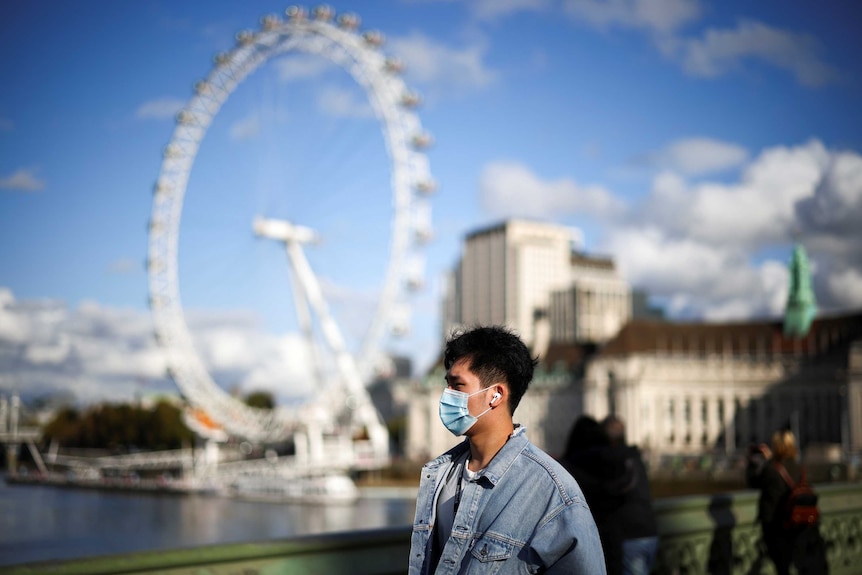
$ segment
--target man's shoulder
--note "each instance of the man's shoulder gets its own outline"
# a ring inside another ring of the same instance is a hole
[[[581,490],[576,481],[563,465],[543,450],[529,442],[521,454],[528,463],[526,464],[535,468],[529,476],[538,481],[544,480],[555,486],[566,499],[581,496]]]

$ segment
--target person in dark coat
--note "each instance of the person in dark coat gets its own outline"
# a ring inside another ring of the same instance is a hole
[[[653,507],[646,468],[638,446],[627,445],[625,438],[625,429],[623,421],[616,416],[610,415],[603,420],[602,426],[609,439],[611,448],[624,462],[625,468],[631,479],[624,487],[622,504],[614,511],[614,520],[621,528],[623,543],[623,575],[648,575],[654,567],[658,546],[658,526]]]
[[[758,505],[758,519],[762,527],[763,539],[769,555],[775,566],[778,575],[788,575],[793,564],[799,574],[819,575],[828,573],[824,542],[821,536],[817,525],[791,528],[785,526],[786,508],[791,488],[782,476],[779,466],[783,466],[792,480],[797,484],[802,478],[802,467],[796,460],[798,452],[794,435],[790,430],[785,429],[774,433],[772,440],[772,457],[764,467],[759,480],[761,490]]]
[[[746,459],[745,478],[747,486],[753,489],[760,489],[764,469],[772,456],[770,448],[764,443],[751,443],[749,446]]]
[[[605,557],[606,568],[608,575],[623,575],[623,527],[617,519],[616,512],[623,505],[625,498],[624,494],[631,486],[634,477],[633,470],[627,468],[623,452],[611,448],[609,439],[600,423],[590,416],[584,415],[576,420],[571,430],[563,457],[560,462],[578,482],[586,498],[599,532]]]

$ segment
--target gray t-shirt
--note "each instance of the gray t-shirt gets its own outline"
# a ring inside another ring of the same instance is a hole
[[[455,517],[463,486],[468,481],[476,481],[481,471],[473,472],[468,469],[469,455],[469,450],[465,455],[455,461],[440,491],[436,505],[436,517],[434,529],[435,537],[435,548],[438,554],[442,553],[443,548],[450,537]]]

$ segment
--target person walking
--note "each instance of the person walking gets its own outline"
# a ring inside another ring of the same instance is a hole
[[[602,422],[602,426],[608,438],[612,451],[618,453],[617,457],[624,461],[624,466],[632,476],[622,496],[623,500],[615,513],[615,520],[621,526],[623,575],[648,575],[652,570],[655,563],[659,540],[657,519],[654,512],[647,473],[641,452],[637,446],[627,444],[625,438],[625,427],[622,419],[610,414]]]
[[[825,546],[817,525],[798,527],[788,525],[787,503],[792,490],[790,483],[799,483],[803,475],[803,468],[797,461],[798,452],[794,434],[787,428],[774,433],[772,439],[772,457],[763,468],[759,481],[760,493],[758,504],[758,519],[761,525],[764,543],[768,554],[775,566],[777,575],[788,575],[792,564],[799,574],[815,575],[828,574],[828,566],[825,553]]]
[[[574,423],[571,429],[563,456],[560,461],[576,480],[584,493],[597,526],[602,544],[607,575],[623,575],[623,526],[618,517],[619,511],[625,501],[625,492],[631,489],[634,477],[633,470],[626,467],[625,459],[621,450],[611,448],[609,439],[601,424],[589,415],[582,415]]]
[[[606,574],[598,531],[579,485],[560,464],[529,441],[523,427],[514,423],[513,414],[530,383],[537,362],[517,335],[500,326],[482,326],[453,334],[444,347],[445,387],[439,405],[440,420],[451,433],[466,440],[422,467],[409,555],[409,575],[545,573],[549,574],[600,575]]]

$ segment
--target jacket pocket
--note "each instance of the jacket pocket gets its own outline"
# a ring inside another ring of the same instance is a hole
[[[508,559],[512,556],[516,549],[515,545],[511,542],[490,537],[486,535],[476,541],[471,550],[472,555],[480,562],[485,563],[496,561],[504,561]]]

